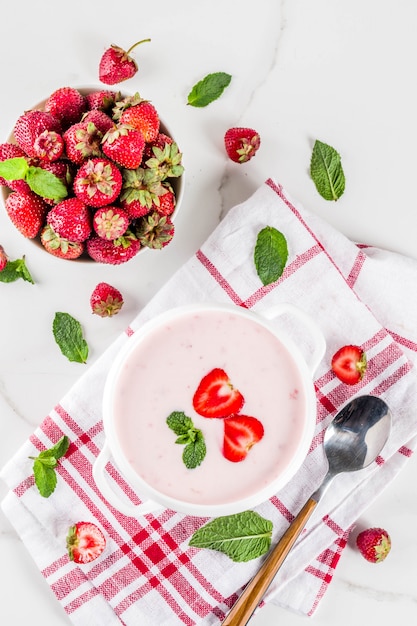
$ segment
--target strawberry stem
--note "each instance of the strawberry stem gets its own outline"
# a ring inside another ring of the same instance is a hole
[[[139,41],[132,45],[127,51],[127,55],[129,55],[134,48],[140,44],[146,42],[150,42],[151,40],[152,39],[148,38]]]

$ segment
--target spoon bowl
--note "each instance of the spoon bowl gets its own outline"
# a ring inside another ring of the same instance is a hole
[[[321,498],[334,478],[340,473],[358,471],[370,465],[379,455],[388,439],[391,428],[391,413],[386,403],[380,398],[370,395],[362,395],[350,401],[336,416],[326,430],[323,443],[328,465],[327,473],[319,487],[307,501],[256,574],[248,584],[235,604],[222,622],[223,626],[245,626],[249,620],[304,527]]]

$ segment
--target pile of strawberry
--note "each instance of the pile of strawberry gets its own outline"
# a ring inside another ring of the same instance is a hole
[[[28,110],[17,119],[13,132],[13,140],[0,145],[1,184],[10,190],[5,205],[11,221],[26,238],[38,238],[48,253],[66,259],[75,259],[83,256],[102,263],[119,264],[130,260],[143,247],[162,249],[172,240],[174,233],[172,217],[177,201],[176,182],[183,175],[182,156],[177,145],[161,126],[158,112],[152,103],[141,98],[139,94],[124,97],[119,93],[105,89],[85,94],[72,87],[61,87],[48,97],[42,110]]]

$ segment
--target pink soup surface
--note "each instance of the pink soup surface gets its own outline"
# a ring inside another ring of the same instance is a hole
[[[158,491],[178,500],[195,504],[220,504],[239,500],[261,490],[284,471],[299,445],[306,421],[306,398],[302,380],[296,365],[285,347],[270,331],[248,318],[229,312],[209,310],[196,313],[185,314],[152,331],[139,342],[126,361],[117,380],[114,407],[114,422],[117,438],[123,453],[137,474]],[[193,396],[202,378],[214,368],[222,368],[228,373],[231,382],[243,395],[245,402],[239,413],[256,417],[264,425],[264,437],[252,447],[244,461],[235,463],[225,459],[222,452],[224,421],[219,418],[205,418],[197,414],[193,407]],[[206,457],[198,468],[187,469],[182,460],[183,445],[175,444],[176,434],[166,425],[166,419],[174,411],[183,411],[203,433],[207,449]]]

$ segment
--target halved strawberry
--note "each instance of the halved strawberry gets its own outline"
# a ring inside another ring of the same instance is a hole
[[[354,345],[346,345],[341,348],[333,355],[331,363],[332,370],[339,379],[346,384],[353,385],[357,383],[362,379],[367,368],[367,359],[365,353],[361,347]]]
[[[245,459],[251,447],[262,439],[264,435],[264,429],[262,423],[255,417],[243,415],[234,415],[224,419],[224,431],[223,454],[226,459],[233,462],[239,462]]]
[[[238,412],[242,407],[244,403],[244,398],[238,389],[234,388],[226,372],[220,368],[215,368],[203,377],[193,397],[193,405],[196,412],[204,417],[213,418],[222,418]]]
[[[103,551],[106,544],[106,540],[102,532],[94,523],[81,521],[75,524],[69,528],[66,541],[69,558],[76,563],[88,563],[96,559]]]

